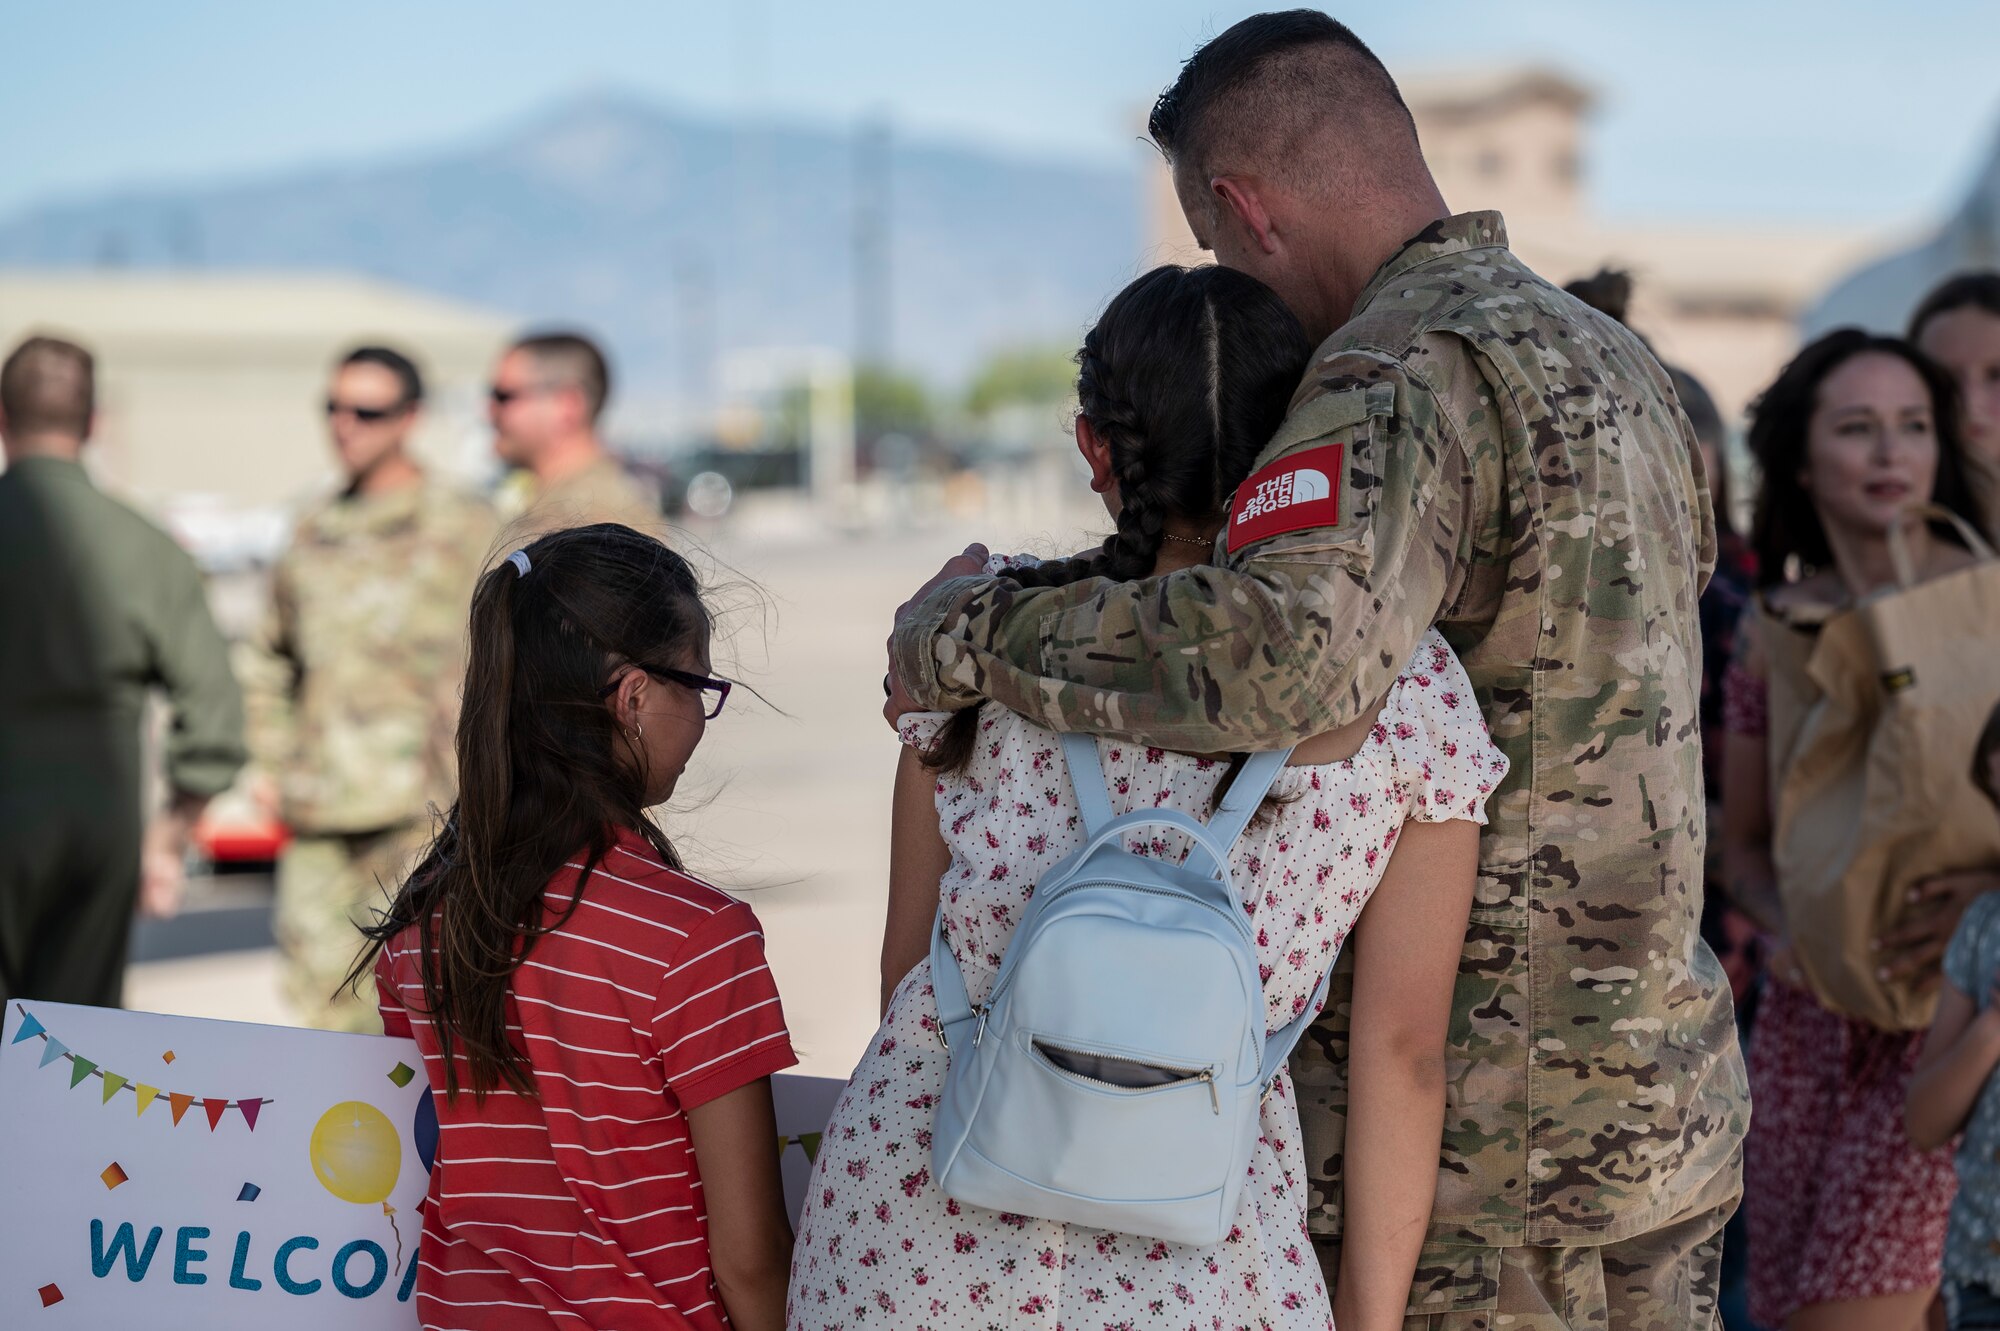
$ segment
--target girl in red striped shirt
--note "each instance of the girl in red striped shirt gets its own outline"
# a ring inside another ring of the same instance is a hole
[[[545,535],[484,575],[472,599],[469,658],[457,738],[460,794],[433,846],[378,925],[357,972],[373,962],[386,1031],[412,1036],[423,1049],[440,1127],[418,1255],[417,1310],[425,1328],[658,1328],[664,1331],[778,1331],[792,1243],[782,1195],[768,1076],[795,1063],[756,919],[747,906],[686,875],[672,846],[644,811],[666,800],[730,686],[709,676],[710,621],[691,568],[656,539],[607,523]]]

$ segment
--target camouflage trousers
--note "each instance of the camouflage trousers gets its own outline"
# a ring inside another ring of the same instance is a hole
[[[278,866],[274,930],[283,956],[282,981],[285,994],[301,1024],[316,1028],[361,1033],[382,1033],[371,975],[349,992],[344,982],[364,942],[357,925],[372,922],[374,911],[382,909],[427,846],[433,829],[427,818],[364,833],[298,836],[285,850]]]
[[[1605,1245],[1533,1246],[1458,1250],[1475,1261],[1458,1264],[1479,1289],[1467,1289],[1452,1311],[1432,1313],[1407,1312],[1403,1331],[1709,1331],[1721,1328],[1718,1311],[1723,1229],[1739,1200],[1733,1196],[1719,1205],[1711,1204],[1630,1239]],[[1339,1256],[1339,1239],[1314,1239],[1329,1290],[1335,1286]]]

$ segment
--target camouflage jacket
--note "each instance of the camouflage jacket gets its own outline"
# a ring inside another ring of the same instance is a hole
[[[1436,622],[1461,657],[1511,771],[1491,802],[1449,1039],[1446,1130],[1426,1264],[1438,1289],[1476,1287],[1494,1246],[1617,1242],[1736,1189],[1747,1097],[1728,986],[1698,931],[1705,833],[1698,721],[1698,594],[1713,560],[1713,522],[1693,435],[1660,366],[1628,331],[1535,276],[1507,251],[1502,219],[1490,211],[1440,219],[1388,261],[1360,296],[1353,318],[1319,349],[1285,423],[1236,497],[1217,562],[1144,582],[1026,590],[988,577],[951,580],[915,609],[894,638],[895,669],[919,706],[955,708],[988,696],[1042,723],[1195,751],[1272,749],[1349,721],[1384,691],[1426,628]],[[1339,986],[1333,1004],[1294,1057],[1318,1234],[1338,1234],[1347,998]]]
[[[239,649],[238,670],[245,687],[253,755],[278,782],[284,819],[294,830],[314,834],[358,832],[386,827],[423,815],[429,803],[448,804],[454,789],[453,743],[471,590],[492,542],[496,521],[486,504],[431,481],[378,497],[341,496],[306,514],[275,569],[270,604],[256,634]]]
[[[501,509],[506,519],[509,549],[523,547],[542,534],[570,527],[606,522],[620,523],[658,537],[664,529],[658,492],[629,473],[615,458],[607,455],[580,471],[537,493],[530,480],[520,488],[505,489]]]

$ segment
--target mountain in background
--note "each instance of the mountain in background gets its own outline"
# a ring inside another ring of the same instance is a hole
[[[849,352],[855,343],[854,246],[858,149],[855,135],[769,122],[722,123],[615,94],[589,94],[478,145],[297,172],[251,182],[150,189],[32,207],[0,222],[0,266],[353,270],[500,309],[529,322],[581,325],[608,338],[628,405],[703,392],[717,356],[739,348],[821,346]],[[1009,157],[975,148],[891,139],[888,148],[889,359],[940,382],[962,382],[985,354],[1010,344],[1076,340],[1106,299],[1136,271],[1142,246],[1137,172]]]

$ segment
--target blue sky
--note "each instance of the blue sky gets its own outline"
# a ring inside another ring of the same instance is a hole
[[[755,110],[835,124],[886,111],[901,134],[1110,161],[1132,151],[1139,114],[1196,42],[1257,7],[1200,0],[1010,0],[998,5],[898,0],[651,0],[516,0],[173,1],[0,2],[1,215],[40,199],[153,182],[245,176],[323,161],[405,152],[483,134],[576,90],[610,86],[712,112]],[[1620,218],[1766,219],[1873,225],[1917,222],[1954,202],[2000,132],[2000,3],[1940,0],[1900,8],[1849,1],[1611,4],[1564,0],[1419,0],[1398,5],[1331,5],[1399,72],[1519,59],[1546,62],[1593,83],[1602,92],[1589,167],[1596,206]]]

